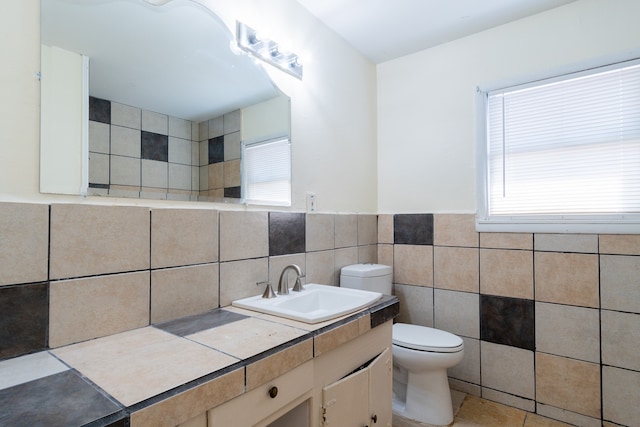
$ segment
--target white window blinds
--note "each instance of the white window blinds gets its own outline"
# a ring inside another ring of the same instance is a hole
[[[290,141],[287,138],[247,145],[243,147],[243,173],[245,197],[245,202],[256,204],[266,204],[282,206],[291,206],[291,158]]]
[[[485,168],[487,217],[510,216],[567,219],[589,216],[593,218],[623,219],[640,212],[640,63],[592,71],[587,74],[569,76],[522,87],[488,93],[486,108],[486,151]]]

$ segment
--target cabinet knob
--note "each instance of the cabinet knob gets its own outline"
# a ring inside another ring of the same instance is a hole
[[[377,423],[377,414],[375,414],[371,417],[371,421],[372,420],[374,424]]]
[[[278,392],[278,388],[276,386],[272,386],[269,390],[269,392],[268,393],[271,398],[275,398],[277,396]]]

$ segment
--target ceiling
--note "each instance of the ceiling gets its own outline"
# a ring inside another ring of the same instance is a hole
[[[375,63],[380,63],[416,52],[557,7],[576,0],[297,0],[302,5],[356,49]]]

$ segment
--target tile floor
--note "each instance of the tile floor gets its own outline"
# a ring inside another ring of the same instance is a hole
[[[452,390],[452,398],[455,416],[451,427],[565,427],[570,426],[564,423],[511,407],[463,393]],[[393,419],[393,427],[430,427],[430,425],[410,420],[394,414]]]

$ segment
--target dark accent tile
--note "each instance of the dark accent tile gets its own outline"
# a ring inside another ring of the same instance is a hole
[[[244,315],[220,309],[216,309],[203,314],[186,317],[157,324],[154,327],[179,336],[184,336],[193,334],[205,330],[213,328],[237,321],[249,317]]]
[[[269,255],[272,256],[301,253],[305,253],[306,229],[306,218],[305,213],[269,212]]]
[[[433,245],[433,214],[396,214],[394,217],[394,244],[425,245]]]
[[[102,99],[93,97],[89,97],[89,120],[109,124],[111,124],[111,102],[107,100]]]
[[[109,184],[90,183],[89,184],[89,188],[93,188],[108,189],[110,188],[110,184]]]
[[[161,161],[168,162],[168,136],[146,131],[141,131],[141,153],[142,159]]]
[[[45,349],[47,345],[48,317],[49,317],[48,288],[48,283],[32,284],[0,287],[0,359],[9,358]]]
[[[241,188],[242,187],[239,186],[235,187],[230,187],[224,188],[224,197],[231,198],[241,198]]]
[[[529,350],[535,350],[535,316],[534,301],[532,300],[485,295],[481,295],[481,340],[499,344],[507,345],[521,348]]]
[[[0,390],[0,425],[7,426],[65,426],[104,425],[97,421],[106,418],[112,423],[117,421],[113,418],[127,418],[122,408],[80,377],[73,371],[69,370],[2,390]]]
[[[208,144],[208,164],[212,164],[222,162],[224,162],[224,136],[221,136],[209,139]]]
[[[400,306],[398,298],[394,296],[383,295],[382,299],[378,302],[381,307],[372,310],[370,314],[370,325],[372,329],[386,322],[395,318],[399,314]]]

